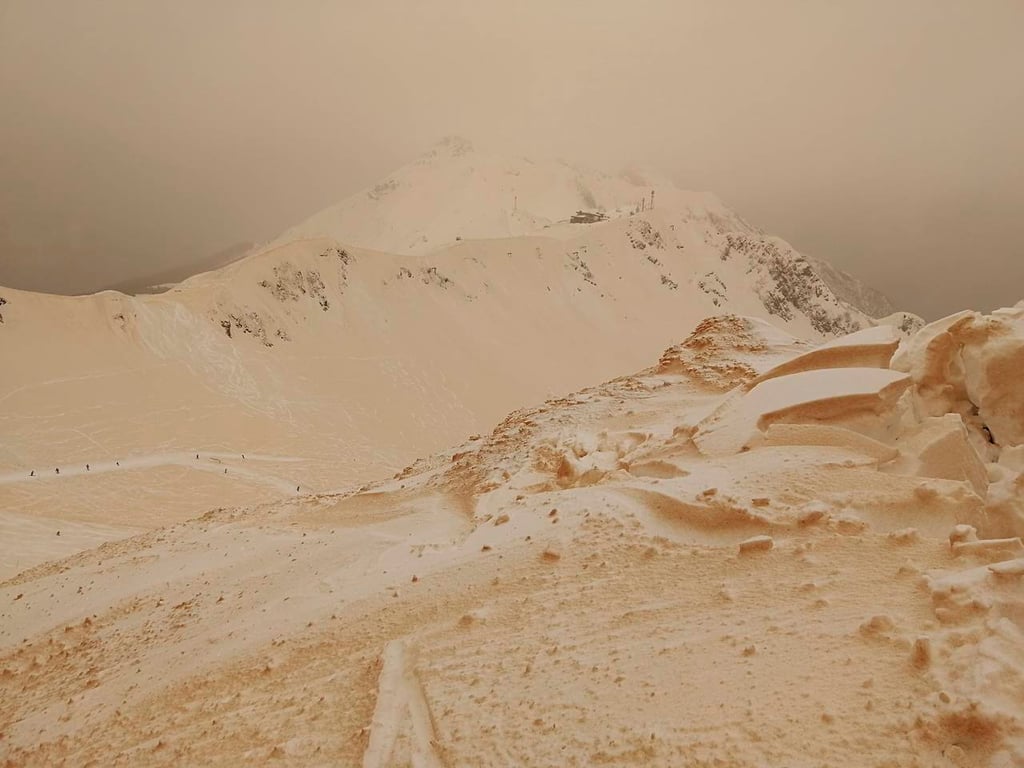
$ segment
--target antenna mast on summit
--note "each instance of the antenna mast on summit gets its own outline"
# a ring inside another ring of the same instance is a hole
[[[652,189],[650,195],[650,202],[649,209],[652,210],[654,209],[654,202],[655,190]]]

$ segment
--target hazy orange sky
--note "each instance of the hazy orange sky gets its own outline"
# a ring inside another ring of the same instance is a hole
[[[900,307],[933,317],[964,307],[987,309],[1024,299],[1024,44],[1024,4],[1016,0],[848,2],[526,1],[442,0],[360,2],[191,2],[0,0],[0,285],[64,292],[88,291],[208,254],[240,240],[262,240],[391,172],[446,134],[462,134],[491,149],[532,156],[557,156],[608,169],[637,164],[665,172],[685,188],[714,190],[746,219],[855,274],[890,295]]]

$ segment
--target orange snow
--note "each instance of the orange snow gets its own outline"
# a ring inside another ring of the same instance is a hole
[[[893,360],[907,370],[863,366],[865,345],[890,344],[885,338],[848,339],[821,356],[757,321],[729,316],[703,321],[700,332],[664,355],[661,364],[509,415],[489,433],[422,459],[386,481],[246,508],[224,509],[33,568],[0,583],[0,755],[14,765],[95,764],[472,765],[1019,765],[1024,755],[1024,639],[1022,635],[1021,446],[1010,440],[974,444],[987,424],[936,411],[935,327],[904,343]],[[985,356],[1014,348],[1004,333],[995,347],[982,340],[962,382],[953,369],[951,404],[973,403],[1000,424],[1016,392]],[[744,439],[702,444],[726,425]],[[754,378],[777,366],[778,375],[752,385]]]

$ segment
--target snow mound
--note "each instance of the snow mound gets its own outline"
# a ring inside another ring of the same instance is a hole
[[[983,455],[993,458],[997,453],[991,446],[1024,444],[1024,389],[1019,385],[1020,373],[1024,368],[1024,308],[1001,309],[987,317],[976,312],[962,312],[929,324],[904,344],[893,359],[892,368],[910,373],[914,381],[914,407],[919,416],[958,413],[963,418]]]
[[[708,455],[730,454],[749,447],[752,440],[772,424],[790,422],[822,422],[856,424],[859,431],[889,433],[893,429],[886,418],[896,400],[910,382],[909,377],[899,372],[876,368],[827,369],[803,371],[761,381],[748,392],[727,401],[724,406],[699,424],[694,439],[700,449]]]
[[[1018,306],[985,316],[967,311],[933,323],[899,343],[894,327],[878,326],[853,333],[792,357],[757,376],[744,376],[738,386],[694,425],[693,441],[707,456],[726,456],[763,446],[806,445],[845,447],[876,458],[888,473],[962,483],[966,491],[980,502],[973,522],[989,536],[1018,536],[1024,534],[1024,449],[1024,392],[1015,373],[1024,369],[1024,312]],[[920,491],[922,502],[936,496],[935,485]]]
[[[754,318],[724,315],[708,318],[701,322],[685,341],[668,349],[662,354],[657,370],[661,373],[682,374],[713,389],[728,389],[739,384],[752,380],[781,357],[788,357],[792,351],[804,348],[807,344],[763,321]]]
[[[840,368],[887,368],[891,359],[899,344],[899,338],[894,328],[883,325],[864,329],[827,342],[797,357],[786,361],[759,376],[754,383],[785,375],[819,369]]]
[[[912,313],[904,311],[900,311],[882,317],[878,317],[873,321],[877,325],[888,325],[897,329],[903,337],[908,337],[923,328],[926,323],[921,317]]]

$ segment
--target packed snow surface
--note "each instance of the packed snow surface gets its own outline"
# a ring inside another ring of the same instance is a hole
[[[245,764],[384,766],[423,765],[1019,766],[1024,763],[1024,454],[1019,367],[1024,334],[1021,307],[986,316],[969,312],[933,324],[898,343],[890,330],[856,334],[821,348],[762,322],[734,315],[707,318],[651,367],[510,414],[489,432],[416,462],[387,480],[255,506],[226,508],[36,566],[0,582],[0,755],[11,765],[122,765]],[[285,477],[296,456],[268,452],[224,465]],[[85,494],[92,470],[69,479],[64,494]],[[161,458],[184,478],[213,476]],[[95,511],[89,526],[128,524]]]

